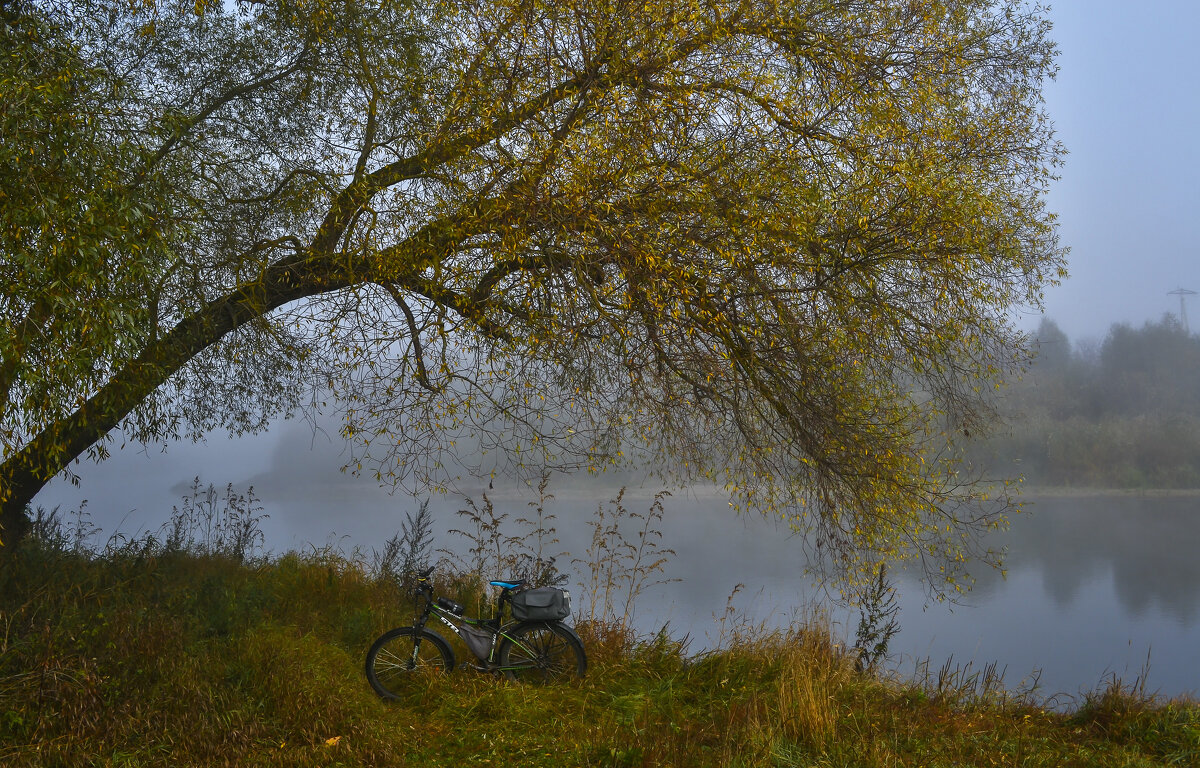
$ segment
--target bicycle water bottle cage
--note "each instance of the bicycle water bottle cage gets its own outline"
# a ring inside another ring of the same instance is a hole
[[[442,597],[438,597],[436,602],[439,607],[456,615],[462,615],[465,609],[464,606],[446,598]]]
[[[496,580],[488,582],[490,585],[500,587],[504,589],[514,589],[525,583],[524,580],[514,581],[504,581]]]

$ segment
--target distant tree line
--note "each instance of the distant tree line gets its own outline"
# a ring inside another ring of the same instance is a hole
[[[1115,323],[1102,341],[1072,342],[1053,321],[1044,320],[1035,335],[1039,353],[1032,368],[1006,390],[999,407],[1007,425],[971,449],[971,460],[993,475],[1023,476],[1031,485],[1110,488],[1200,488],[1200,336],[1189,333],[1174,315],[1167,315],[1157,322],[1146,322],[1141,328]]]

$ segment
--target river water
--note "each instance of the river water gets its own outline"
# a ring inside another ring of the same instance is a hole
[[[1145,496],[1034,497],[999,541],[1008,545],[1007,578],[985,569],[963,605],[930,603],[915,576],[898,574],[900,632],[890,642],[892,668],[907,676],[923,661],[935,670],[947,661],[980,669],[993,662],[1011,688],[1039,672],[1039,694],[1066,705],[1115,676],[1129,683],[1148,671],[1148,690],[1171,696],[1200,693],[1200,497]],[[262,522],[268,548],[276,552],[325,545],[368,552],[399,530],[405,512],[417,506],[412,497],[392,496],[368,482],[338,474],[339,455],[332,443],[314,442],[303,427],[287,426],[273,437],[227,445],[178,446],[162,452],[122,453],[99,467],[79,466],[80,486],[56,481],[34,503],[74,510],[85,497],[91,522],[107,536],[118,530],[128,536],[158,528],[189,487],[197,466],[203,466],[202,483],[253,485],[267,516]],[[661,576],[675,581],[646,588],[636,602],[635,624],[650,633],[665,625],[674,637],[688,636],[693,652],[714,646],[720,639],[719,619],[731,604],[740,621],[782,627],[823,602],[823,593],[805,578],[801,545],[785,528],[760,519],[737,517],[719,495],[678,493],[666,501],[661,543],[676,551]],[[591,534],[586,521],[616,490],[555,479],[551,487],[560,550],[582,558]],[[477,486],[465,490],[479,502],[486,491],[511,519],[529,511],[530,490],[497,482],[494,489]],[[433,498],[437,546],[462,549],[463,541],[445,533],[464,522],[453,513],[463,506],[461,498]],[[858,614],[835,607],[828,612],[840,637],[853,637]],[[624,504],[631,511],[646,512],[653,490],[633,489]],[[583,591],[578,577],[571,588]]]

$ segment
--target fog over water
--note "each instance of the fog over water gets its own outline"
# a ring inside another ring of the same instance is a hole
[[[1200,693],[1200,560],[1194,554],[1200,535],[1200,498],[1185,496],[1030,498],[1030,514],[1019,516],[997,542],[1009,545],[1008,578],[986,569],[964,605],[927,604],[923,587],[910,574],[899,574],[901,632],[892,640],[893,664],[907,676],[926,657],[935,669],[948,659],[980,667],[995,660],[1012,687],[1040,668],[1041,692],[1075,694],[1098,686],[1113,673],[1129,683],[1141,673],[1149,655],[1149,688],[1167,694]],[[119,530],[127,535],[156,530],[191,486],[195,466],[204,466],[201,484],[252,486],[269,517],[262,522],[268,548],[275,552],[331,544],[348,553],[358,546],[368,553],[399,530],[406,511],[416,510],[417,502],[336,470],[345,458],[336,439],[313,435],[305,423],[281,422],[270,435],[228,444],[215,440],[205,445],[172,445],[166,453],[123,451],[101,466],[79,465],[81,488],[56,480],[35,503],[73,509],[86,497],[91,521],[107,535]],[[679,580],[653,587],[640,597],[635,618],[638,628],[650,633],[665,625],[674,637],[689,636],[693,652],[718,643],[718,622],[736,585],[745,585],[732,601],[742,619],[781,627],[823,601],[823,593],[805,578],[801,545],[786,527],[760,519],[736,517],[723,496],[710,492],[678,492],[667,501],[662,543],[678,553],[663,576]],[[550,483],[561,549],[582,558],[590,536],[587,519],[618,490],[599,482],[560,477]],[[479,503],[485,491],[510,519],[528,513],[532,490],[497,480],[491,491],[479,484],[462,489]],[[456,546],[446,531],[461,524],[453,513],[464,505],[460,497],[434,497],[436,547]],[[631,511],[645,512],[656,488],[632,488],[624,503]],[[834,607],[835,632],[852,638],[858,614]],[[577,576],[571,585],[578,595],[583,586]]]

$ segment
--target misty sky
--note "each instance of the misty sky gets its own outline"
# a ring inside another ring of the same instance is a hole
[[[1050,197],[1050,207],[1060,214],[1062,243],[1070,247],[1070,279],[1046,292],[1046,314],[1059,323],[1072,339],[1101,338],[1113,321],[1139,324],[1178,310],[1178,301],[1167,292],[1181,286],[1200,291],[1199,236],[1196,212],[1200,207],[1200,145],[1197,141],[1200,107],[1195,71],[1200,55],[1200,5],[1184,0],[1061,0],[1050,10],[1060,51],[1058,79],[1046,89],[1047,107],[1070,154]],[[330,533],[347,533],[348,522],[341,509],[384,515],[413,502],[388,496],[368,481],[357,481],[337,472],[346,457],[337,436],[313,435],[303,423],[279,423],[266,435],[231,442],[218,433],[202,444],[176,444],[143,450],[127,446],[102,466],[76,465],[83,483],[77,489],[58,479],[37,498],[36,504],[76,506],[84,497],[106,532],[124,518],[124,531],[156,526],[195,474],[206,482],[254,485],[274,515],[270,525],[285,527],[293,544],[296,536],[321,539]],[[336,510],[328,521],[280,520],[279,504],[296,510],[298,497],[309,497],[315,509]],[[1200,329],[1200,294],[1190,305],[1193,328]],[[1024,317],[1022,326],[1036,328],[1038,317]]]
[[[1059,0],[1052,5],[1053,35],[1060,48],[1058,79],[1046,90],[1047,107],[1070,154],[1050,197],[1050,207],[1060,215],[1062,243],[1071,248],[1069,281],[1046,292],[1046,313],[1073,338],[1101,338],[1113,322],[1141,323],[1179,310],[1178,298],[1166,294],[1179,287],[1200,291],[1200,133],[1200,87],[1196,86],[1200,57],[1200,5],[1192,0]],[[1189,326],[1200,329],[1200,299],[1197,295],[1189,306]]]

